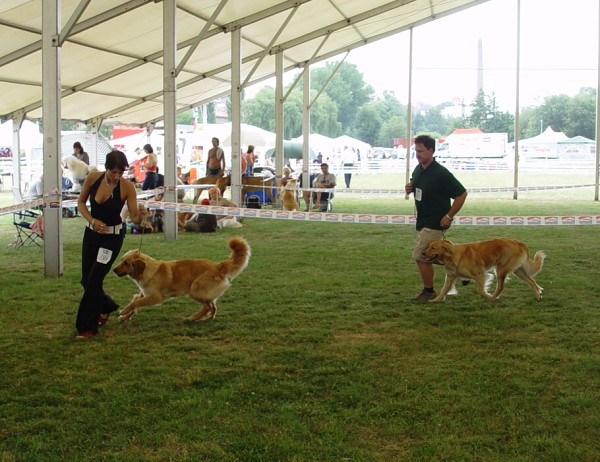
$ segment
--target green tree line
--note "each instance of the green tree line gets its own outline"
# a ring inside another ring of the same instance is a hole
[[[393,147],[394,138],[406,138],[407,106],[400,103],[393,91],[384,91],[382,96],[376,96],[373,87],[366,82],[356,65],[343,62],[318,97],[316,97],[339,63],[330,63],[311,70],[311,132],[333,137],[347,134],[375,146]],[[520,115],[520,139],[528,138],[536,135],[549,126],[556,131],[562,131],[569,137],[579,135],[595,140],[596,89],[583,87],[578,94],[572,97],[563,94],[546,97],[540,105],[523,109]],[[460,117],[444,116],[443,110],[452,103],[447,102],[419,111],[413,110],[412,136],[427,132],[437,138],[448,136],[455,128],[478,128],[487,133],[506,132],[510,141],[514,141],[514,114],[499,109],[495,95],[480,92],[469,106],[468,115]],[[266,85],[252,97],[247,99],[242,95],[242,121],[275,132],[275,89]],[[303,94],[302,79],[299,79],[284,103],[284,139],[300,136],[302,132]],[[185,113],[178,116],[178,123],[185,123],[192,118]]]

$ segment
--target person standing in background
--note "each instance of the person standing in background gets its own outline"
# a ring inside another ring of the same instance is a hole
[[[354,168],[355,156],[354,150],[350,146],[345,146],[342,155],[342,164],[344,171],[344,176],[346,188],[350,187],[352,176],[352,169]]]
[[[255,156],[254,151],[255,147],[253,145],[249,145],[247,150],[246,157],[246,169],[245,173],[247,177],[249,177],[253,176],[253,170],[255,162]]]
[[[219,139],[213,136],[212,141],[213,147],[209,150],[208,155],[206,167],[206,176],[214,177],[219,178],[223,176],[226,168],[224,151],[219,147]]]
[[[143,150],[146,154],[146,159],[144,163],[145,175],[142,185],[141,189],[144,190],[155,189],[157,186],[158,174],[157,157],[153,150],[152,146],[149,143],[143,146]]]
[[[90,164],[89,155],[84,151],[82,146],[80,142],[76,141],[73,145],[74,153],[73,151],[73,156],[89,165]]]

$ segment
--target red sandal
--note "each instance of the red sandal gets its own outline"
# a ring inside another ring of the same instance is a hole
[[[78,334],[76,337],[77,340],[84,340],[95,336],[96,334],[95,332],[91,331],[87,331],[83,332],[78,332]]]
[[[98,320],[98,326],[101,327],[105,325],[109,319],[110,313],[103,313],[105,314],[100,314]]]

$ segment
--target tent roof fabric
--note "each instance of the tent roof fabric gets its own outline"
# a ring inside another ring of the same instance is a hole
[[[522,140],[522,143],[556,143],[567,139],[567,136],[562,132],[555,132],[549,125],[544,132],[534,137]]]
[[[177,0],[175,20],[177,78],[177,111],[183,111],[226,95],[231,91],[231,31],[241,30],[242,81],[246,86],[274,76],[276,53],[283,53],[284,71],[304,68],[305,64],[326,60],[353,49],[488,0],[256,0],[209,2],[194,0]],[[61,60],[60,79],[62,87],[61,118],[89,122],[99,120],[141,125],[154,123],[163,119],[163,2],[159,0],[108,0],[85,2],[78,0],[61,0]],[[40,118],[42,114],[42,0],[5,0],[0,3],[0,100],[0,118],[10,118],[23,114],[29,118]]]
[[[466,128],[462,129],[458,128],[451,133],[454,134],[479,134],[483,133],[481,129],[479,128]]]
[[[574,137],[563,140],[558,142],[558,144],[595,144],[595,141],[580,135]]]

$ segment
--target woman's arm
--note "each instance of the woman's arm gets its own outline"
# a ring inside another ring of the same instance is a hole
[[[132,220],[135,224],[140,224],[144,218],[146,213],[145,209],[142,205],[137,203],[137,194],[135,189],[133,185],[130,181],[122,181],[121,184],[125,191],[125,197],[127,205],[128,210]]]
[[[80,214],[91,224],[94,219],[88,209],[87,205],[87,201],[89,197],[91,187],[97,179],[101,174],[101,172],[94,172],[87,175],[77,200],[77,208]]]

